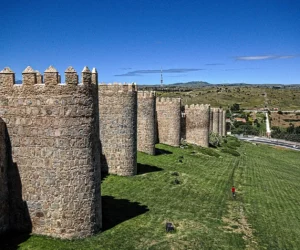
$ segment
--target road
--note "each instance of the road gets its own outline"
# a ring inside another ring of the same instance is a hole
[[[271,136],[271,132],[269,120],[268,112],[265,113],[266,119],[266,132],[268,136]]]
[[[288,141],[274,139],[270,139],[262,137],[252,136],[238,136],[239,139],[251,142],[258,143],[268,144],[271,145],[283,147],[295,150],[300,151],[300,143],[299,143]]]

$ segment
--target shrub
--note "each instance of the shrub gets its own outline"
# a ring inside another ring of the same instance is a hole
[[[222,147],[231,149],[236,150],[239,146],[240,148],[241,143],[240,142],[237,138],[233,137],[229,137],[226,141],[227,141],[226,143],[222,143],[221,147],[222,145]]]
[[[214,150],[209,148],[200,148],[199,151],[200,153],[211,156],[216,157],[217,157],[217,158],[221,156]]]
[[[191,155],[196,156],[197,156],[197,153],[199,153],[215,157],[219,157],[220,155],[216,152],[217,151],[211,148],[205,148],[203,147],[190,144],[188,145],[189,147],[187,148],[192,149]]]
[[[212,132],[210,132],[209,135],[209,144],[210,144],[215,147],[220,146],[220,145],[222,142],[222,136],[219,135],[219,134]]]
[[[232,149],[235,150],[237,149],[237,147],[233,145],[228,144],[227,146],[226,144],[226,148]]]
[[[226,144],[229,146],[236,147],[240,147],[241,144],[240,141],[236,140],[238,141],[231,141],[228,143]]]
[[[233,128],[231,131],[232,134],[237,134],[254,135],[258,135],[259,133],[259,129],[256,127],[254,127],[250,125],[240,125],[240,126]]]
[[[221,152],[230,154],[237,157],[238,156],[240,156],[240,153],[233,149],[229,148],[223,148],[222,147]]]

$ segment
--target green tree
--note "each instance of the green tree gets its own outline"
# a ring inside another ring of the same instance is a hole
[[[294,125],[295,124],[290,123],[288,128],[287,129],[287,133],[291,134],[294,133],[295,128]]]
[[[235,103],[230,107],[231,111],[239,111],[240,109],[240,104],[236,103]]]

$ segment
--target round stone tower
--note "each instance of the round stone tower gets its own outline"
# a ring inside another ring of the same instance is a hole
[[[219,132],[219,117],[220,119],[219,112],[219,108],[212,108],[212,121],[213,119],[212,128],[212,132],[216,133],[217,135]]]
[[[209,135],[210,113],[210,105],[196,104],[198,105],[192,105],[188,106],[188,105],[185,106],[186,126],[186,141],[189,143],[195,144],[200,146],[207,147],[209,146]]]
[[[151,155],[155,155],[156,125],[155,119],[156,115],[155,116],[156,108],[156,97],[155,92],[139,91],[138,94],[138,107],[137,130],[137,150]]]
[[[159,144],[161,143],[173,146],[179,146],[181,137],[181,98],[166,98],[162,97],[156,99],[157,120],[157,124],[158,132],[157,130]]]
[[[102,172],[107,173],[128,176],[135,175],[137,172],[137,92],[135,84],[123,84],[116,83],[112,84],[99,84],[99,105],[100,127],[101,159]]]
[[[23,79],[22,84],[15,84],[14,72],[7,70],[0,72],[0,113],[7,126],[9,141],[11,145],[9,168],[14,171],[10,176],[11,189],[9,190],[10,196],[10,226],[18,230],[24,226],[21,217],[25,217],[30,219],[33,233],[62,238],[82,238],[93,234],[101,229],[102,225],[100,184],[101,183],[99,134],[98,103],[98,90],[96,84],[92,84],[90,71],[86,66],[82,72],[82,84],[78,84],[77,72],[70,66],[66,71],[66,84],[59,84],[59,72],[51,65],[44,73],[44,78],[29,66],[22,73]]]

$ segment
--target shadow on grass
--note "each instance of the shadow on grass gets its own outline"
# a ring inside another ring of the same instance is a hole
[[[102,203],[103,225],[103,231],[110,229],[119,224],[125,221],[145,213],[150,210],[147,207],[136,202],[130,202],[129,200],[123,199],[115,199],[114,197],[110,196],[102,196]]]
[[[101,175],[101,185],[102,183],[109,175],[109,173],[102,172]]]
[[[161,155],[172,154],[172,152],[168,151],[163,149],[155,148],[155,155]]]
[[[218,147],[216,146],[211,143],[209,143],[209,148],[215,148],[216,149]]]
[[[137,173],[138,175],[141,174],[153,172],[160,171],[164,170],[163,169],[158,167],[145,164],[137,163]]]
[[[14,250],[19,249],[19,244],[20,244],[26,241],[30,238],[30,234],[29,233],[11,232],[9,233],[7,233],[0,236],[0,249],[3,250]]]

